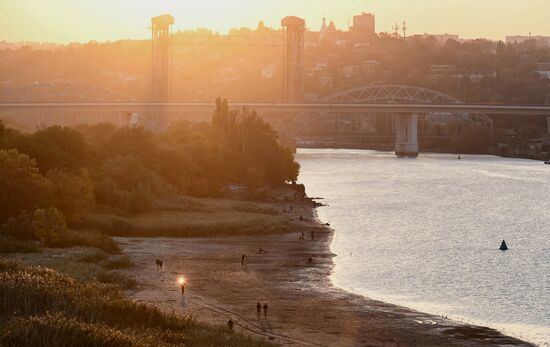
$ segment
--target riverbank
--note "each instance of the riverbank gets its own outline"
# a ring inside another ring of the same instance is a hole
[[[304,240],[300,240],[301,232],[271,235],[204,238],[116,238],[122,249],[137,266],[128,270],[138,282],[138,289],[127,292],[131,298],[140,302],[150,303],[166,311],[195,316],[200,321],[216,325],[225,325],[230,317],[236,324],[236,330],[255,336],[260,336],[283,345],[354,346],[486,346],[504,345],[525,346],[531,345],[504,335],[490,328],[466,325],[439,317],[355,295],[335,287],[330,281],[329,276],[333,268],[333,254],[329,251],[333,231],[319,224],[315,217],[315,211],[308,206],[300,205],[287,217],[296,218],[301,215],[315,232],[312,240],[310,234],[306,234]],[[268,317],[256,317],[256,302],[269,304]],[[187,279],[186,294],[182,297],[176,278],[182,275]],[[154,260],[161,256],[165,265],[163,271],[157,272]],[[241,254],[248,254],[247,266],[241,266]],[[267,254],[258,253],[260,246]]]

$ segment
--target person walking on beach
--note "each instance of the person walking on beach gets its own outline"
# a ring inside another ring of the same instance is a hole
[[[245,254],[243,254],[241,258],[241,265],[243,268],[246,264],[247,259],[247,255]]]
[[[267,317],[267,314],[268,306],[266,302],[263,307],[264,313],[264,317]]]
[[[234,323],[231,318],[230,318],[228,322],[227,321],[227,326],[230,332],[233,332],[234,328]]]
[[[257,314],[258,318],[260,317],[261,313],[261,311],[262,307],[260,303],[258,302],[256,306],[257,310]]]
[[[185,290],[185,283],[182,283],[181,286],[181,291],[183,297]]]

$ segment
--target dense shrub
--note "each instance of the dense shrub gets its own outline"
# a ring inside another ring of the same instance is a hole
[[[68,236],[68,229],[63,214],[55,208],[48,208],[46,209],[37,209],[34,213],[32,223],[35,238],[43,242],[47,246],[55,247],[64,245]]]
[[[25,211],[24,211],[16,217],[10,217],[5,223],[0,226],[0,234],[6,236],[16,238],[22,240],[30,240],[34,239],[34,229],[32,223],[32,219],[30,215]]]
[[[9,253],[35,253],[40,251],[37,245],[30,241],[26,241],[17,239],[12,237],[0,236],[0,253],[8,254]]]
[[[82,215],[93,207],[94,203],[93,184],[87,171],[83,169],[77,174],[69,171],[57,169],[53,169],[48,172],[46,176],[52,184],[52,189],[49,198],[48,205],[56,208],[61,211],[69,223],[80,221]]]
[[[99,231],[95,230],[68,230],[66,234],[66,238],[59,243],[56,247],[71,247],[75,246],[90,247],[94,247],[100,249],[109,253],[119,253],[120,249],[114,240],[109,236]]]
[[[23,211],[33,211],[40,206],[48,190],[48,181],[40,174],[35,160],[24,154],[20,154],[17,150],[0,150],[0,223],[5,221],[10,217],[16,217]]]

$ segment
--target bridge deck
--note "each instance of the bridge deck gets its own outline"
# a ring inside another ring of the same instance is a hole
[[[491,105],[459,104],[361,104],[295,103],[231,103],[229,107],[246,107],[254,109],[260,112],[323,112],[346,113],[416,113],[420,114],[429,113],[472,113],[496,115],[500,114],[521,115],[543,115],[550,116],[550,106],[522,105]],[[94,111],[139,112],[150,111],[157,112],[161,111],[174,112],[214,111],[215,103],[142,103],[138,102],[98,103],[61,103],[0,103],[0,111],[27,111],[31,110],[52,111]]]

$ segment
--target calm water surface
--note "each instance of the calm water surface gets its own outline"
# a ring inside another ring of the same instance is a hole
[[[487,156],[462,156],[462,160],[448,154],[422,154],[418,159],[398,159],[392,153],[361,150],[301,149],[296,156],[302,167],[299,180],[306,185],[308,195],[323,197],[330,206],[317,209],[321,220],[330,222],[336,231],[331,250],[338,255],[332,278],[335,284],[345,289],[371,297],[468,322],[492,326],[506,333],[546,346],[550,346],[550,166],[540,162]],[[498,248],[504,238],[511,250],[502,253]]]

